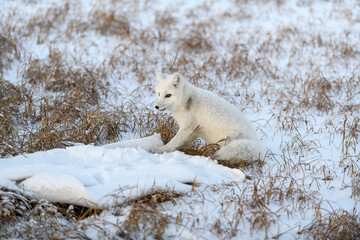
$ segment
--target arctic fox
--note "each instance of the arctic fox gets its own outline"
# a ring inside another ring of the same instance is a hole
[[[173,151],[192,142],[197,138],[201,138],[208,143],[219,143],[220,149],[214,154],[214,158],[218,160],[230,160],[235,162],[239,160],[252,161],[264,158],[266,150],[264,146],[258,139],[254,130],[251,125],[242,115],[239,109],[222,98],[213,93],[199,88],[192,85],[184,79],[182,75],[178,73],[167,75],[160,73],[156,73],[156,88],[157,100],[155,106],[157,110],[162,111],[167,110],[171,112],[179,127],[179,130],[173,139],[165,145],[152,149],[152,152],[160,153]]]

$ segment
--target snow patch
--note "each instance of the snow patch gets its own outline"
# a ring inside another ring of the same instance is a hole
[[[0,160],[0,169],[7,169],[0,172],[0,186],[16,187],[15,183],[21,180],[20,189],[37,199],[44,199],[56,202],[62,202],[84,206],[91,206],[95,204],[100,208],[106,208],[119,201],[120,197],[124,199],[138,197],[153,188],[171,189],[176,192],[183,193],[190,191],[193,187],[186,183],[196,181],[197,183],[216,184],[226,181],[244,180],[245,176],[242,171],[225,167],[208,158],[197,156],[190,156],[178,151],[164,154],[152,154],[145,150],[162,144],[160,136],[158,134],[145,138],[126,141],[102,146],[84,145],[75,146],[64,149],[56,149],[13,157]]]
[[[31,192],[34,197],[39,200],[44,199],[51,201],[57,202],[70,203],[76,204],[82,206],[87,206],[91,205],[92,198],[84,186],[76,177],[66,174],[59,173],[53,172],[43,172],[35,175],[27,179],[21,183],[21,187],[26,191]]]

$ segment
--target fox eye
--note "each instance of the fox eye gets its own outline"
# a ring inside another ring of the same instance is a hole
[[[165,98],[169,98],[173,95],[170,94],[167,94],[166,93]]]

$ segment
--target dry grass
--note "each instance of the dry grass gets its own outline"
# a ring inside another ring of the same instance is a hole
[[[9,69],[13,61],[20,58],[20,51],[18,51],[18,48],[16,42],[10,38],[6,37],[7,36],[0,35],[0,77],[2,77],[2,76],[7,69]]]
[[[358,212],[354,208],[354,210],[350,212],[342,210],[335,211],[325,216],[319,217],[314,219],[310,225],[303,230],[310,238],[315,239],[332,239],[336,240],[349,239],[360,239],[360,220]]]
[[[69,11],[71,5],[66,1],[64,2],[49,8],[44,11],[41,9],[38,10],[37,14],[28,21],[26,26],[22,29],[21,33],[26,36],[33,35],[37,38],[37,43],[40,44],[44,43],[46,41],[53,30],[59,27],[60,24],[64,22],[68,15]]]
[[[212,48],[212,43],[210,42],[210,38],[207,34],[206,30],[206,26],[200,25],[201,26],[196,26],[195,25],[194,30],[190,30],[181,40],[180,38],[178,45],[179,45],[178,49],[189,53],[194,53],[192,52],[199,53],[205,51],[211,51],[213,47]]]
[[[42,200],[40,201],[32,200],[27,196],[20,192],[1,187],[0,190],[0,238],[42,239],[76,238],[87,238],[84,234],[74,229],[80,220],[98,213],[102,211],[87,208],[59,203],[52,203]]]
[[[122,238],[129,239],[139,239],[144,237],[151,236],[156,239],[164,239],[163,235],[167,226],[171,220],[171,216],[164,213],[159,209],[159,204],[166,202],[172,202],[172,204],[176,204],[176,199],[182,196],[182,195],[170,190],[162,189],[158,189],[154,188],[148,192],[140,195],[140,197],[134,199],[128,200],[116,207],[122,209],[126,207],[130,207],[130,210],[128,210],[127,216],[120,231],[118,231],[118,235]]]
[[[96,15],[94,17],[95,29],[104,35],[112,35],[127,36],[131,33],[131,29],[130,24],[126,16],[116,16],[115,12],[113,10],[111,11],[96,11],[94,15]]]
[[[306,79],[304,83],[304,89],[303,94],[304,98],[301,103],[305,105],[305,107],[311,107],[315,106],[318,110],[327,112],[332,110],[334,108],[335,104],[330,94],[333,89],[336,88],[335,83],[331,83],[329,80],[324,77],[318,76],[312,76],[310,77],[315,77],[317,79]]]
[[[1,112],[0,119],[2,126],[0,136],[1,156],[17,155],[26,152],[32,152],[68,146],[76,142],[88,144],[92,143],[101,144],[113,142],[120,138],[122,133],[129,131],[135,132],[140,136],[147,136],[153,133],[159,117],[151,111],[141,108],[135,108],[131,102],[118,106],[104,105],[100,102],[108,96],[109,90],[104,69],[85,67],[73,68],[66,63],[61,52],[51,48],[47,60],[30,59],[23,75],[22,85],[16,86],[5,80],[0,80],[0,100]],[[34,97],[36,89],[43,89],[56,95]]]
[[[33,200],[19,192],[0,188],[0,238],[46,239],[87,238],[86,229],[96,229],[100,238],[117,238],[132,239],[147,238],[164,239],[177,234],[166,232],[170,229],[182,230],[221,239],[236,238],[242,235],[252,238],[275,238],[360,239],[358,211],[348,212],[334,207],[331,202],[321,199],[320,190],[339,191],[331,184],[341,178],[343,188],[351,187],[353,201],[359,201],[359,161],[360,105],[357,101],[359,97],[359,48],[352,32],[339,30],[339,34],[319,30],[306,31],[299,25],[279,23],[275,30],[269,31],[258,25],[249,27],[249,23],[255,19],[268,19],[263,6],[286,14],[286,1],[261,0],[257,1],[237,0],[231,9],[213,11],[210,3],[199,5],[196,11],[180,9],[168,9],[151,12],[153,0],[142,3],[136,1],[99,1],[89,10],[83,10],[79,4],[67,1],[46,5],[23,17],[14,9],[0,13],[3,20],[0,24],[0,157],[4,157],[68,146],[77,143],[100,145],[121,140],[126,133],[143,137],[159,132],[164,143],[169,142],[179,129],[171,115],[154,113],[152,106],[141,103],[151,94],[155,71],[171,72],[180,71],[194,84],[218,93],[248,113],[262,113],[265,119],[257,119],[258,135],[272,147],[265,162],[248,163],[242,160],[235,165],[230,161],[218,162],[224,166],[241,169],[251,178],[242,185],[236,182],[213,186],[194,183],[193,191],[185,196],[170,190],[153,189],[135,199],[122,198],[118,205],[102,212],[70,205]],[[216,144],[209,144],[198,140],[180,150],[187,154],[211,157],[220,147]],[[351,22],[356,30],[359,19],[346,5],[333,2],[332,16]],[[298,218],[308,222],[287,227],[280,226],[284,216],[291,220]],[[331,159],[326,149],[340,148],[339,158]],[[231,33],[225,29],[228,21],[240,25]],[[311,9],[313,3],[298,0],[298,6]],[[38,1],[21,1],[28,8],[35,7]],[[28,46],[49,50],[47,54],[39,54]],[[117,217],[116,224],[105,221],[107,214]],[[196,211],[212,205],[212,212]],[[144,15],[138,17],[143,12],[150,16],[143,25]],[[74,48],[65,52],[62,44],[68,45]],[[303,22],[317,29],[316,24]],[[114,85],[122,89],[118,92],[114,89]],[[252,4],[257,4],[256,11],[252,8]],[[138,88],[127,87],[133,84]]]
[[[98,69],[91,66],[86,66],[79,68],[72,68],[65,62],[64,57],[58,49],[49,49],[49,54],[46,62],[38,59],[30,59],[27,68],[24,72],[24,81],[33,87],[39,85],[48,91],[68,93],[74,95],[80,95],[84,102],[91,105],[98,104],[100,96],[106,97],[108,90],[106,80],[106,74],[104,69]]]
[[[0,81],[1,87],[0,105],[2,110],[0,119],[2,126],[0,134],[1,156],[16,155],[25,152],[32,152],[66,146],[70,142],[81,142],[86,144],[93,143],[97,144],[116,141],[122,132],[127,130],[126,113],[119,108],[105,109],[95,103],[98,101],[95,94],[87,93],[91,88],[80,87],[66,88],[55,98],[49,97],[35,98],[25,86],[16,86],[6,81]]]

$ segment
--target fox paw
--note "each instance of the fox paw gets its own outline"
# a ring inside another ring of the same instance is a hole
[[[153,147],[155,148],[151,149],[151,153],[156,153],[160,154],[165,152],[165,149],[162,147]]]

